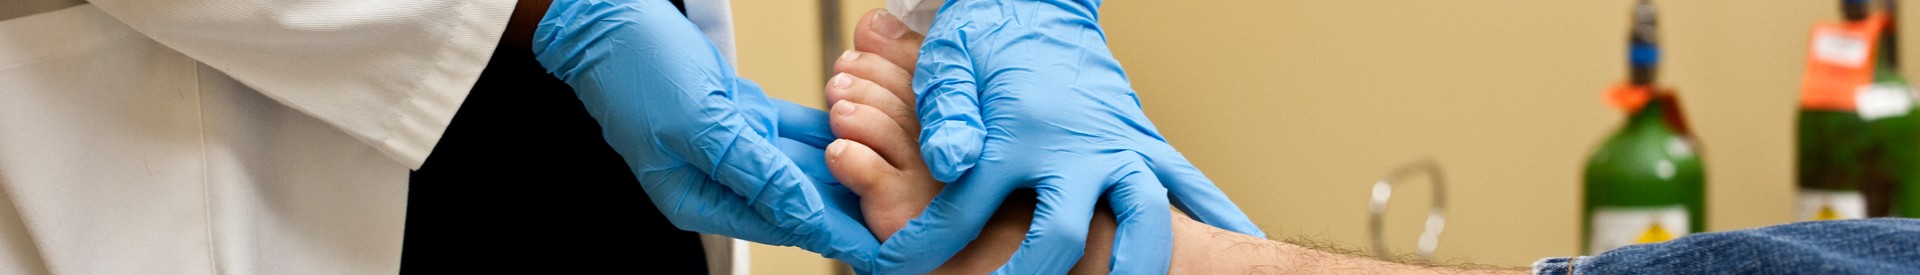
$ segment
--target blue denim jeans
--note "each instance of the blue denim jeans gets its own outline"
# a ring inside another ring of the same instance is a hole
[[[1533,265],[1534,274],[1920,274],[1920,219],[1881,218],[1875,219],[1794,223],[1747,230],[1697,234],[1666,242],[1623,247],[1592,256],[1543,259]]]

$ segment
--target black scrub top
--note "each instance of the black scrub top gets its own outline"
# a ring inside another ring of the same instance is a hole
[[[596,273],[699,274],[707,273],[703,249],[696,233],[678,230],[654,207],[622,158],[605,143],[598,125],[568,86],[544,71],[529,52],[502,45],[497,51],[423,167],[411,174],[401,267],[401,273],[439,274],[444,273],[494,274],[509,273],[567,274]]]

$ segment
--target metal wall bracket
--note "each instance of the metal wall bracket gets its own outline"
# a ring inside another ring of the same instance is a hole
[[[1373,184],[1369,205],[1370,215],[1370,234],[1375,257],[1382,259],[1391,259],[1391,254],[1387,248],[1383,236],[1384,216],[1395,182],[1417,175],[1424,174],[1428,176],[1432,185],[1433,202],[1418,241],[1418,254],[1421,261],[1431,261],[1433,253],[1437,248],[1438,241],[1446,223],[1444,177],[1437,161],[1425,159],[1398,167]]]

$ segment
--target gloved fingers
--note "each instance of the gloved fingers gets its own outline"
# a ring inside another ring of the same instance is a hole
[[[1099,175],[1063,175],[1058,178],[1048,178],[1036,187],[1037,203],[1032,224],[1028,231],[1026,239],[1005,265],[996,270],[995,274],[1064,274],[1071,269],[1084,253],[1089,227],[1100,195],[1098,186],[1089,182],[1069,182],[1069,180],[1103,179]]]
[[[980,173],[969,175],[969,180],[1004,184],[947,184],[934,198],[923,212],[904,227],[890,236],[881,246],[879,257],[880,266],[886,269],[878,273],[885,274],[922,274],[932,271],[957,253],[979,234],[996,210],[1016,187],[1027,181],[1011,173]]]
[[[779,228],[766,220],[741,197],[720,185],[711,183],[704,173],[690,167],[683,166],[674,168],[648,171],[637,171],[636,176],[654,204],[679,229],[697,232],[723,235],[773,245],[801,245],[805,239],[790,230]]]
[[[854,49],[859,51],[873,53],[890,61],[898,67],[911,70],[918,56],[918,51],[924,39],[923,35],[910,31],[908,27],[894,15],[888,12],[883,8],[876,8],[867,12],[855,26],[854,33]]]
[[[723,235],[744,240],[776,246],[794,246],[846,262],[859,270],[873,270],[879,243],[858,220],[857,208],[849,202],[859,200],[844,189],[835,188],[821,191],[823,197],[842,202],[833,204],[812,227],[818,229],[807,233],[800,233],[760,218],[756,209],[743,198],[734,194],[723,186],[708,180],[704,174],[690,167],[642,172],[640,178],[652,201],[678,229],[697,232]]]
[[[969,34],[991,31],[991,22],[973,22],[977,19],[998,18],[999,10],[997,1],[950,1],[945,4],[929,30],[920,50],[920,56],[915,64],[912,84],[917,112],[923,130],[920,134],[922,153],[935,179],[944,182],[955,182],[979,162],[987,137],[986,126],[983,121],[979,78],[986,77],[976,74],[985,71],[975,68],[975,58],[968,45]]]
[[[894,182],[899,175],[899,171],[868,146],[857,141],[841,139],[828,146],[826,160],[833,175],[845,186],[862,197],[874,196],[880,193],[876,188],[884,188],[882,184]]]
[[[814,243],[802,248],[846,263],[862,274],[870,274],[875,270],[879,241],[874,238],[874,234],[865,227],[859,205],[860,198],[842,186],[819,183],[814,184],[827,208],[824,222],[819,228],[818,233],[813,234]]]
[[[861,217],[844,215],[831,215],[826,221],[821,230],[813,236],[817,240],[824,240],[815,242],[813,246],[800,246],[805,250],[818,253],[825,257],[836,259],[847,264],[860,274],[872,274],[877,268],[878,263],[876,252],[879,246],[879,241],[875,240],[872,233],[865,228],[863,224],[858,221]]]
[[[978,163],[987,135],[986,128],[983,122],[978,89],[971,58],[964,47],[964,42],[955,31],[933,31],[925,42],[914,76],[913,86],[920,123],[923,131],[919,135],[922,155],[935,179],[944,182],[954,182]],[[938,30],[948,27],[936,22],[934,29]]]
[[[1165,149],[1148,158],[1148,162],[1159,179],[1167,188],[1170,193],[1173,205],[1200,222],[1243,234],[1264,238],[1264,232],[1256,225],[1230,200],[1228,196],[1178,152],[1167,146]]]
[[[688,163],[710,175],[714,180],[730,189],[737,195],[745,198],[749,204],[759,209],[762,217],[773,222],[777,226],[803,233],[813,230],[808,226],[816,225],[822,208],[817,194],[811,187],[809,177],[767,139],[753,133],[739,117],[743,114],[724,105],[708,104],[703,114],[693,114],[697,119],[708,120],[704,129],[674,129],[669,138],[663,139],[663,146],[685,159]]]
[[[1118,223],[1113,241],[1111,271],[1115,274],[1166,274],[1170,265],[1172,246],[1172,224],[1167,191],[1154,176],[1144,172],[1146,167],[1140,166],[1140,172],[1123,177],[1107,194],[1108,206],[1112,209]]]
[[[913,98],[907,95],[912,94],[912,72],[903,67],[899,67],[887,59],[874,54],[858,51],[847,51],[834,63],[834,71],[852,75],[873,82],[891,93],[895,93],[896,97],[905,98]]]
[[[874,107],[892,120],[905,133],[912,138],[918,135],[919,127],[912,108],[906,101],[899,98],[893,93],[866,79],[844,73],[840,73],[829,79],[825,94],[827,101],[830,105],[843,100]],[[908,139],[906,144],[912,144],[915,140]],[[915,161],[919,161],[916,153]]]
[[[779,136],[777,121],[784,110],[780,110],[778,106],[774,104],[774,100],[768,97],[757,84],[744,78],[733,77],[729,79],[732,83],[728,86],[722,87],[723,90],[731,91],[736,110],[745,114],[744,118],[755,132],[763,136],[772,137]]]
[[[845,186],[839,183],[838,180],[824,182],[816,181],[813,185],[827,209],[825,213],[832,215],[849,216],[858,226],[860,221],[864,220],[862,211],[860,207],[860,197]],[[874,235],[869,232],[867,234],[861,235],[871,239]],[[866,230],[863,226],[860,230]]]
[[[828,167],[824,149],[791,139],[783,138],[775,138],[775,144],[781,151],[785,155],[794,162],[794,164],[814,182],[831,184],[838,182]]]
[[[827,112],[809,107],[799,105],[785,100],[775,99],[770,101],[778,110],[778,137],[793,140],[813,147],[817,149],[825,147],[837,138],[833,135],[829,126],[829,118]]]

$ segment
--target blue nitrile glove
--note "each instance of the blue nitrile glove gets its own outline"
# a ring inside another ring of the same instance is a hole
[[[1217,187],[1168,143],[1148,120],[1118,61],[1112,56],[1097,18],[1098,1],[988,0],[949,0],[939,12],[921,50],[913,82],[922,125],[922,152],[936,178],[949,183],[924,213],[881,245],[881,273],[920,273],[937,267],[975,237],[1006,195],[1019,188],[1036,189],[1039,201],[1027,239],[999,273],[1017,274],[1063,274],[1082,256],[1089,223],[1097,203],[1105,197],[1118,221],[1111,268],[1117,273],[1166,273],[1171,257],[1170,203],[1202,222],[1253,236],[1265,236]]]
[[[666,0],[560,0],[553,3],[536,30],[532,48],[541,65],[571,86],[600,125],[609,144],[624,157],[655,205],[680,229],[722,235],[773,245],[796,246],[853,264],[862,271],[871,271],[878,242],[858,220],[857,199],[843,187],[819,179],[829,179],[820,148],[833,141],[824,112],[766,98],[758,86],[739,77],[713,44]]]

